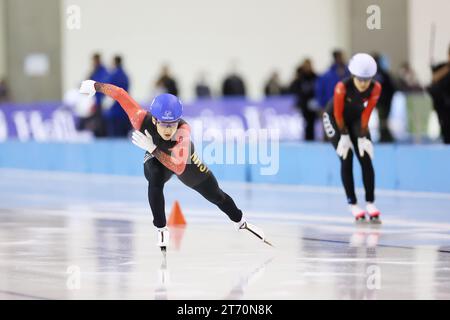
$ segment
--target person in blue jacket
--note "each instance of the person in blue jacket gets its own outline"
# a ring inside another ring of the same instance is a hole
[[[104,94],[100,93],[96,93],[94,97],[93,101],[89,115],[82,117],[78,118],[77,129],[80,130],[86,130],[91,131],[97,137],[104,137],[106,134],[105,124],[103,119],[102,104],[104,98]],[[98,52],[92,55],[92,69],[88,76],[90,78],[100,82],[108,80],[109,74],[106,68],[102,63],[101,56]]]
[[[92,57],[93,66],[93,70],[92,71],[88,78],[95,80],[93,81],[104,82],[108,80],[109,74],[106,67],[102,64],[101,57],[99,53],[95,53]],[[104,95],[100,93],[96,93],[95,96],[95,100],[96,106],[100,108],[104,97]]]
[[[131,125],[127,115],[120,105],[116,100],[111,108],[105,112],[105,116],[107,131],[107,136],[112,137],[126,137],[131,129]],[[111,84],[121,88],[128,92],[129,88],[129,79],[123,68],[121,56],[114,56],[114,69],[112,70],[107,82]]]
[[[328,102],[333,96],[335,87],[338,82],[350,76],[346,63],[343,52],[340,50],[333,50],[333,59],[334,61],[330,68],[322,75],[317,79],[316,84],[315,91],[316,99],[320,106],[324,109]]]

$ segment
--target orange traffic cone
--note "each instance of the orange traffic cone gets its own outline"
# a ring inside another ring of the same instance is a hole
[[[170,214],[168,222],[168,226],[181,226],[186,225],[186,221],[182,212],[178,201],[175,201]]]

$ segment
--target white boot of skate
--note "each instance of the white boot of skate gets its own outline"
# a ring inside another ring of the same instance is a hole
[[[349,206],[349,211],[351,212],[355,219],[355,222],[359,223],[361,222],[365,222],[365,213],[364,209],[363,209],[356,204],[352,204],[350,205]]]
[[[377,224],[381,224],[380,213],[380,212],[377,208],[373,203],[367,203],[366,208],[370,218],[370,222],[373,223]]]
[[[157,246],[159,246],[160,247],[162,252],[165,254],[169,241],[170,236],[169,231],[167,227],[162,227],[164,228],[158,228],[157,237]]]

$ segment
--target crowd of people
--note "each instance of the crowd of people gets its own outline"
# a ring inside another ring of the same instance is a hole
[[[375,78],[382,86],[381,95],[377,103],[378,117],[379,115],[380,142],[390,142],[395,141],[388,125],[388,120],[394,95],[397,90],[408,93],[426,91],[432,97],[433,107],[438,117],[441,130],[442,141],[450,145],[450,45],[448,51],[448,60],[431,66],[432,80],[431,84],[425,88],[421,86],[414,71],[407,62],[403,63],[398,73],[394,75],[390,72],[384,56],[378,53],[372,53],[378,67]],[[273,71],[264,87],[265,96],[288,94],[296,95],[296,106],[302,114],[305,121],[305,140],[315,140],[314,131],[315,122],[321,116],[326,105],[333,95],[334,86],[340,81],[349,77],[349,73],[344,53],[340,50],[335,50],[332,54],[333,62],[327,71],[320,76],[315,72],[310,59],[305,59],[297,68],[292,82],[286,86],[282,84],[277,73]]]
[[[337,49],[332,52],[332,63],[324,73],[318,74],[314,68],[313,61],[309,58],[304,59],[295,70],[292,80],[288,83],[283,83],[278,72],[273,71],[263,85],[263,95],[268,96],[293,95],[295,99],[295,106],[302,115],[305,123],[304,134],[304,139],[308,141],[316,140],[315,125],[323,113],[326,105],[333,95],[334,88],[338,82],[350,76],[345,55],[342,50]],[[388,125],[388,121],[393,97],[396,91],[409,92],[420,92],[426,90],[432,98],[434,108],[439,119],[442,137],[445,143],[450,143],[450,46],[448,56],[448,61],[431,66],[432,82],[426,89],[421,86],[411,66],[406,62],[401,65],[399,72],[394,75],[390,71],[385,57],[378,53],[372,53],[378,67],[375,79],[381,84],[383,89],[377,106],[379,121],[380,142],[392,142],[394,139]],[[131,129],[127,116],[116,102],[106,109],[104,97],[101,93],[95,95],[95,103],[89,116],[79,119],[79,130],[87,129],[91,131],[98,137],[126,137]],[[205,73],[200,73],[195,83],[195,97],[201,99],[220,95],[224,97],[244,97],[248,94],[244,77],[238,72],[236,67],[232,67],[229,72],[224,78],[219,93],[212,89]],[[110,83],[120,87],[128,91],[130,87],[130,80],[124,67],[123,58],[118,55],[114,57],[110,68],[106,67],[99,53],[95,53],[92,57],[92,69],[87,78],[96,81]],[[163,65],[159,74],[150,90],[153,96],[163,93],[179,95],[179,89],[177,81],[171,73],[168,65]],[[9,91],[5,80],[0,80],[0,102],[8,101]]]
[[[294,95],[295,99],[295,106],[302,115],[305,123],[304,134],[304,139],[308,141],[316,140],[315,125],[320,118],[328,101],[332,98],[334,89],[338,82],[350,76],[345,55],[342,50],[334,50],[331,57],[332,62],[329,68],[322,74],[317,73],[310,58],[305,58],[296,69],[292,80],[286,84],[281,82],[278,71],[272,72],[263,87],[264,96]],[[410,66],[406,62],[402,65],[398,74],[393,76],[389,70],[383,56],[377,53],[372,53],[379,67],[375,79],[384,87],[377,107],[379,118],[380,142],[392,142],[394,138],[389,129],[388,120],[392,101],[394,94],[397,90],[410,92],[423,90]],[[90,129],[99,137],[104,136],[115,137],[126,136],[131,128],[128,119],[119,105],[115,102],[109,109],[102,108],[103,100],[103,95],[97,94],[95,98],[95,106],[90,117],[80,120],[80,129]],[[124,69],[121,56],[114,57],[112,70],[107,70],[101,60],[100,54],[94,54],[92,71],[88,78],[96,81],[110,83],[128,90],[130,86],[128,77]],[[247,93],[245,79],[234,66],[224,78],[220,90],[220,96],[227,97],[245,97]],[[156,96],[161,93],[179,94],[178,83],[171,73],[168,65],[163,65],[159,75],[153,85],[152,95]],[[205,73],[200,73],[194,87],[196,99],[209,98],[214,95]],[[450,121],[442,107],[438,107],[441,124],[450,128]],[[435,105],[442,105],[441,99],[437,98]]]
[[[345,55],[342,50],[335,50],[332,54],[332,65],[322,74],[317,74],[313,67],[311,59],[307,58],[297,67],[294,78],[289,84],[283,85],[280,81],[277,73],[275,71],[269,78],[264,88],[266,96],[285,94],[293,94],[296,98],[296,106],[302,114],[305,121],[305,140],[315,140],[315,123],[322,113],[326,105],[333,95],[334,88],[338,82],[350,76]],[[382,86],[383,90],[377,106],[380,122],[380,142],[391,142],[394,140],[388,125],[388,118],[392,101],[395,91],[399,90],[404,91],[421,91],[422,89],[418,82],[413,70],[406,63],[402,66],[401,71],[396,77],[390,73],[384,61],[384,57],[376,52],[372,54],[378,66],[375,78]]]
[[[103,136],[116,137],[127,136],[129,131],[131,130],[131,126],[127,118],[125,113],[118,103],[114,102],[108,109],[104,110],[103,105],[104,95],[100,93],[96,93],[94,101],[96,101],[92,107],[92,112],[86,118],[80,118],[78,126],[80,130],[90,130],[98,137],[105,137]],[[88,78],[100,82],[106,82],[120,87],[128,91],[130,85],[128,76],[124,69],[123,64],[122,57],[117,55],[113,59],[112,69],[108,70],[102,62],[100,54],[97,53],[92,56],[92,70]]]

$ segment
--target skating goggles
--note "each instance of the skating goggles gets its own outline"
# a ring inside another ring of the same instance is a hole
[[[157,120],[157,124],[163,127],[168,128],[176,128],[178,125],[179,121],[177,120],[178,121],[168,122],[164,122]]]
[[[367,82],[372,80],[372,77],[367,78],[359,77],[355,76],[355,78],[359,81],[363,82]]]

